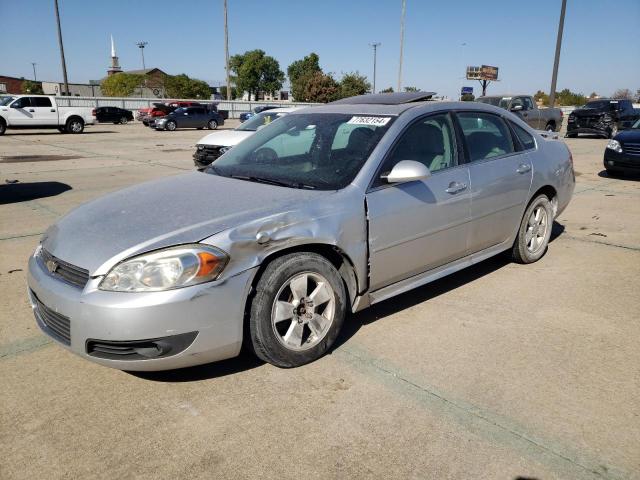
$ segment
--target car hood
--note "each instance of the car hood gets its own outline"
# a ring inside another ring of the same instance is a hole
[[[207,135],[198,141],[197,144],[211,145],[216,146],[234,146],[246,138],[247,138],[255,133],[254,131],[228,130],[220,130]]]
[[[105,274],[115,263],[137,254],[173,245],[198,242],[221,231],[277,213],[299,209],[305,202],[333,193],[326,191],[313,191],[275,186],[228,178],[206,173],[194,172],[142,184],[106,195],[81,206],[60,219],[45,232],[42,243],[44,248],[59,259],[88,270],[92,276]]]
[[[630,129],[622,131],[615,136],[614,139],[621,142],[640,142],[640,131],[639,127],[634,129]]]

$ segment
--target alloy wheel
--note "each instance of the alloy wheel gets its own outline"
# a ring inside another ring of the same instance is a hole
[[[548,218],[546,210],[540,205],[539,205],[533,209],[529,218],[525,235],[525,241],[527,249],[530,253],[537,253],[540,249],[544,247],[547,230],[549,226]]]

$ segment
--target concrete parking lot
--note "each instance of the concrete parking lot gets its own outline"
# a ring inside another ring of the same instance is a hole
[[[588,138],[566,140],[573,153],[578,185],[572,203],[558,220],[547,255],[539,262],[525,267],[498,257],[349,317],[335,350],[319,361],[290,371],[262,364],[248,356],[180,371],[135,375],[85,362],[52,342],[38,330],[26,297],[25,264],[45,229],[61,215],[85,201],[131,184],[192,170],[192,150],[204,131],[154,132],[138,124],[89,126],[85,134],[71,136],[52,131],[9,131],[0,141],[0,479],[54,478],[262,478],[607,479],[640,479],[640,182],[636,179],[608,178],[602,169],[602,154],[607,140]]]

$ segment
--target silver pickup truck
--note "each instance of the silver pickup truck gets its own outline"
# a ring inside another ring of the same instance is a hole
[[[515,113],[534,129],[555,132],[559,131],[562,124],[563,112],[558,108],[547,108],[539,109],[532,96],[526,95],[514,95],[510,96],[498,95],[496,96],[481,96],[476,99],[477,102],[485,103],[500,107]]]

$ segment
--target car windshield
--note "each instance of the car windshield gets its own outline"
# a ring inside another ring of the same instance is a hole
[[[206,171],[211,174],[288,187],[327,190],[338,190],[348,185],[359,171],[375,147],[393,122],[394,117],[329,113],[287,114],[237,145],[214,162]]]
[[[253,116],[248,120],[235,129],[241,131],[257,131],[259,127],[267,125],[276,119],[286,114],[282,112],[272,111],[265,111]]]
[[[582,108],[585,109],[610,110],[614,110],[617,108],[618,102],[604,101],[595,101],[586,103]]]
[[[497,106],[504,109],[507,109],[512,97],[483,97],[478,99],[478,102],[492,105]]]
[[[8,97],[4,97],[0,98],[0,106],[5,106],[9,104],[15,97],[9,96]]]
[[[176,109],[175,109],[173,113],[177,114],[175,115],[180,115],[184,113],[187,113],[187,107],[180,107]]]

